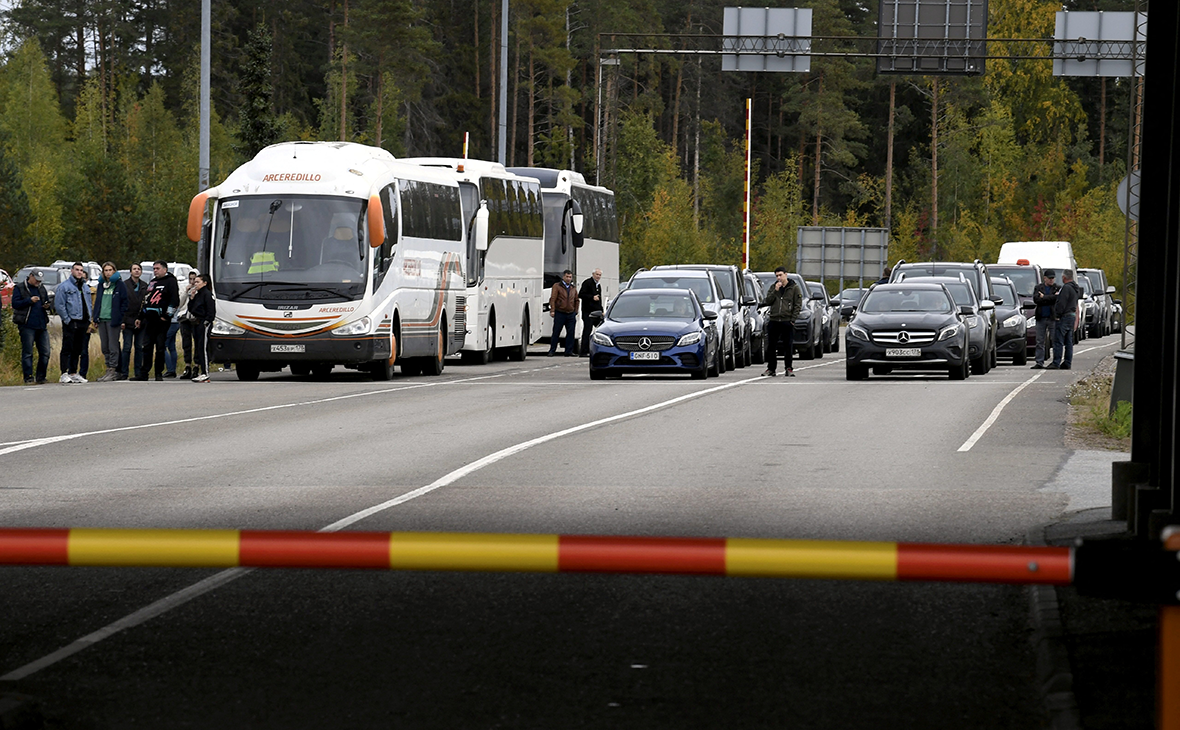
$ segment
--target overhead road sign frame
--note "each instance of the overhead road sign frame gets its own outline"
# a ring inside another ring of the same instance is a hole
[[[986,65],[987,0],[879,0],[878,34],[883,38],[879,45],[878,72],[884,74],[960,75],[982,75]]]
[[[1054,76],[1109,77],[1144,76],[1146,49],[1147,13],[1123,12],[1106,12],[1058,11],[1056,15],[1054,39]]]
[[[791,72],[810,72],[810,56],[808,52],[811,45],[812,9],[753,7],[725,7],[723,12],[722,71]]]

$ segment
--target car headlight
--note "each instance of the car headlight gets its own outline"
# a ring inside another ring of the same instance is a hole
[[[221,319],[215,319],[210,332],[215,335],[240,335],[245,334],[245,330],[229,323]]]
[[[1031,327],[1035,327],[1036,323],[1036,319],[1035,315],[1030,315],[1032,316],[1027,317],[1026,322],[1027,326]]]
[[[859,339],[868,342],[870,339],[868,332],[861,327],[854,325],[850,325],[847,330],[848,336],[855,339]]]
[[[1014,314],[1008,318],[1003,321],[1002,326],[1007,327],[1015,327],[1019,326],[1024,319],[1022,315],[1018,314]]]
[[[943,341],[954,337],[958,335],[961,329],[961,324],[955,323],[941,329],[938,336],[938,341]]]
[[[334,335],[343,336],[354,336],[367,334],[371,327],[371,319],[367,316],[331,331]]]
[[[702,338],[702,333],[698,331],[682,335],[677,342],[677,346],[686,346],[700,342]]]
[[[591,339],[593,342],[602,346],[613,347],[613,342],[609,336],[600,332],[596,331],[592,333]]]
[[[964,322],[967,324],[968,328],[974,329],[979,327],[980,323],[978,317],[974,315],[969,315],[964,318]]]

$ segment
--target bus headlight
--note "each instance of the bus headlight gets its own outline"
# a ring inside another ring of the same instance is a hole
[[[613,342],[610,337],[605,334],[596,331],[592,333],[591,339],[595,343],[607,347],[613,347]]]
[[[353,322],[333,330],[332,333],[339,336],[355,336],[368,334],[371,327],[371,319],[367,316]]]
[[[215,319],[211,329],[212,335],[240,335],[245,334],[245,330],[221,319]]]

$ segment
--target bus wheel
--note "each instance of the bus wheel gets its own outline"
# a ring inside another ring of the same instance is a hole
[[[369,372],[373,380],[378,381],[387,381],[391,380],[394,374],[393,358],[373,362],[369,366]]]
[[[508,351],[508,358],[513,361],[523,361],[526,359],[529,345],[530,325],[528,314],[526,310],[522,318],[521,341],[520,345],[512,347]]]
[[[446,327],[445,323],[440,325],[436,349],[435,353],[422,359],[424,375],[432,376],[438,376],[442,374],[444,367],[445,359]]]
[[[476,352],[466,351],[462,353],[462,358],[465,363],[481,365],[486,364],[492,360],[494,352],[495,333],[496,331],[494,313],[489,313],[488,324],[485,335],[485,348],[481,351]]]
[[[252,363],[236,363],[235,368],[239,380],[245,382],[251,382],[259,380],[260,368],[256,365]]]

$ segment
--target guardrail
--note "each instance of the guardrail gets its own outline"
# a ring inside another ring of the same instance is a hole
[[[144,529],[21,529],[0,529],[0,565],[159,567],[371,569],[454,571],[635,573],[821,579],[973,582],[1072,586],[1089,595],[1153,602],[1160,605],[1158,693],[1158,728],[1180,729],[1180,529],[1169,528],[1162,544],[1091,541],[1069,548],[726,538],[683,538],[454,533],[301,532],[297,531]]]

